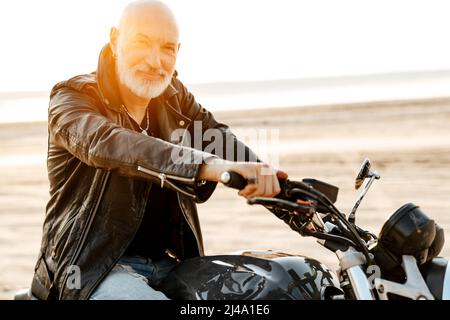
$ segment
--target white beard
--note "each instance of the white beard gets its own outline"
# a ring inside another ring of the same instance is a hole
[[[117,63],[119,78],[120,82],[125,85],[128,89],[136,95],[142,98],[146,99],[150,99],[155,98],[162,94],[169,84],[170,84],[173,73],[171,74],[164,74],[164,79],[159,81],[155,81],[144,79],[140,79],[136,77],[136,72],[139,71],[145,72],[149,72],[149,68],[145,63],[139,64],[130,69],[123,63],[123,59],[118,55],[117,59]]]

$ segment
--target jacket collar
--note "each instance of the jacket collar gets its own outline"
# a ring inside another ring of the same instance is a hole
[[[122,101],[118,87],[115,65],[115,60],[113,57],[111,48],[109,43],[103,47],[99,56],[98,65],[96,74],[99,90],[104,104],[109,108],[119,112],[121,109]],[[165,102],[178,93],[178,90],[170,83],[166,89],[158,98]],[[177,72],[176,70],[173,77],[177,77]]]

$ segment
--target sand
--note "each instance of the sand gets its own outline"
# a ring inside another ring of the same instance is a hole
[[[222,112],[215,113],[217,119],[227,123],[238,132],[248,128],[268,128],[278,130],[279,167],[288,172],[291,179],[311,177],[323,180],[341,188],[336,206],[345,212],[350,212],[357,195],[354,187],[354,179],[361,162],[366,157],[371,159],[373,168],[379,171],[382,178],[374,184],[358,210],[357,223],[362,227],[378,233],[386,219],[403,204],[409,202],[416,203],[445,229],[446,238],[450,239],[450,98],[326,106]],[[0,124],[0,299],[10,299],[16,290],[29,286],[41,239],[41,233],[48,193],[48,185],[45,161],[47,144],[47,123]],[[207,254],[218,254],[250,249],[260,250],[267,249],[305,255],[318,259],[334,270],[338,267],[334,254],[321,247],[314,239],[301,237],[263,208],[247,205],[245,199],[236,196],[236,191],[220,186],[208,202],[199,206],[199,211]],[[442,249],[441,255],[450,257],[450,240]]]

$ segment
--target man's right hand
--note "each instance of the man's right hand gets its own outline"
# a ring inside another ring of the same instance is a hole
[[[244,189],[240,190],[238,194],[247,198],[256,196],[267,197],[273,197],[279,194],[281,190],[278,179],[285,179],[288,177],[287,173],[275,169],[269,165],[264,163],[248,162],[233,162],[215,158],[206,164],[202,165],[199,172],[198,179],[202,180],[206,180],[219,182],[222,174],[227,171],[235,172],[239,174],[249,181],[249,183]]]

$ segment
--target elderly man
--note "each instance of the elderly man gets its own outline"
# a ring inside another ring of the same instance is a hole
[[[200,106],[177,77],[175,66],[179,45],[179,31],[172,12],[162,3],[154,1],[137,1],[125,7],[118,28],[111,28],[110,41],[101,51],[96,72],[75,77],[57,84],[51,92],[49,110],[48,174],[50,182],[50,199],[47,206],[43,230],[43,238],[32,284],[32,293],[41,299],[167,299],[158,288],[159,283],[178,262],[190,257],[203,255],[202,237],[195,204],[209,199],[223,171],[235,171],[253,182],[238,193],[242,196],[274,196],[280,191],[277,177],[285,175],[258,161],[255,155],[233,135],[226,125],[216,122],[212,114]],[[195,122],[201,124],[202,131],[213,129],[219,132],[227,148],[231,145],[234,150],[244,150],[245,159],[236,159],[237,152],[215,150],[217,154],[205,152],[203,143],[197,148],[188,147],[173,139],[175,131],[182,129],[187,133],[192,133]],[[225,154],[234,154],[234,159],[226,159]]]

